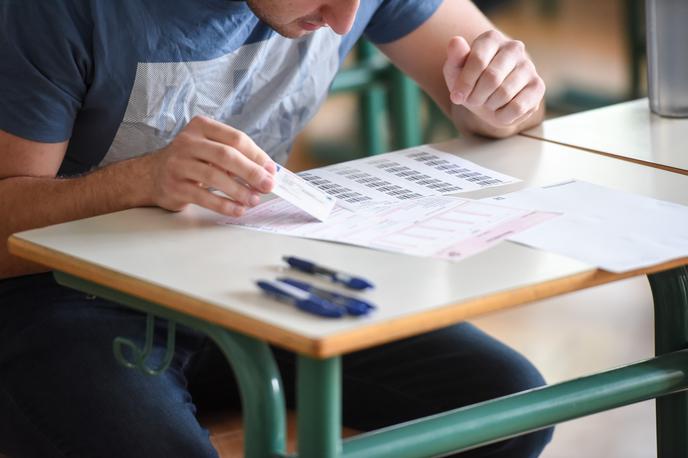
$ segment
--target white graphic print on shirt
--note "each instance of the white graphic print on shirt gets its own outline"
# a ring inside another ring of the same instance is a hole
[[[325,97],[339,66],[338,47],[342,38],[329,29],[322,29],[311,35],[297,39],[288,39],[275,34],[267,40],[243,46],[236,51],[212,60],[188,62],[138,63],[134,84],[123,120],[102,165],[132,157],[165,147],[195,115],[205,115],[221,121],[246,133],[277,162],[284,163],[294,137],[314,114]]]

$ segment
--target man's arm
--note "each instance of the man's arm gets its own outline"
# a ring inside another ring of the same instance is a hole
[[[229,216],[240,216],[245,209],[258,203],[258,192],[270,192],[273,185],[274,163],[246,134],[211,119],[199,117],[191,121],[168,146],[158,151],[137,158],[115,163],[79,177],[69,178],[55,177],[67,149],[67,142],[49,144],[31,141],[0,131],[0,260],[0,279],[44,271],[42,267],[19,259],[10,255],[6,245],[7,238],[15,232],[141,206],[158,206],[176,212],[193,203]],[[222,190],[230,198],[220,197],[207,188]],[[250,186],[240,184],[237,177]]]
[[[492,23],[468,0],[444,0],[436,12],[416,30],[396,41],[378,46],[400,69],[417,81],[451,119],[460,130],[498,138],[505,137],[540,123],[544,115],[544,83],[537,73],[521,42],[510,39],[497,31]]]
[[[0,246],[0,278],[44,271],[44,267],[10,256],[4,242],[13,232],[54,224],[118,210],[144,202],[142,188],[136,185],[137,180],[143,181],[139,170],[125,163],[119,164],[79,178],[59,179],[55,177],[67,147],[67,142],[55,143],[42,143],[30,141],[0,131],[0,209],[0,238],[4,241]]]

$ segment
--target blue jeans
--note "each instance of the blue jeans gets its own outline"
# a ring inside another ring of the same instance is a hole
[[[49,457],[125,458],[217,457],[206,432],[196,419],[197,409],[240,404],[232,373],[216,346],[199,333],[183,327],[178,330],[176,350],[171,367],[158,378],[119,366],[112,355],[112,340],[118,336],[143,338],[146,318],[138,312],[57,285],[49,274],[0,281],[0,452],[16,458]],[[358,430],[369,430],[531,388],[545,383],[539,373],[524,357],[470,325],[464,323],[431,333],[343,356],[343,424]],[[551,437],[552,428],[465,452],[460,457],[537,457]],[[283,378],[288,405],[294,406],[294,354],[274,348],[274,353]],[[165,325],[160,319],[153,361],[162,359],[165,349]]]

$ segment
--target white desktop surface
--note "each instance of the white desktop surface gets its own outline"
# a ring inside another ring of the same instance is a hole
[[[672,118],[662,117],[651,112],[646,98],[547,120],[538,127],[526,131],[523,135],[641,162],[650,165],[667,168],[682,173],[688,173],[688,118]]]
[[[338,244],[286,237],[216,224],[219,216],[194,206],[179,214],[151,208],[135,209],[15,234],[10,244],[12,251],[33,260],[41,260],[53,268],[135,295],[291,349],[320,357],[344,353],[448,325],[476,315],[634,275],[671,267],[666,265],[622,276],[599,271],[575,260],[506,242],[459,263],[394,254]],[[439,145],[442,150],[456,153],[477,163],[525,180],[520,183],[463,195],[471,197],[494,195],[528,186],[541,185],[573,178],[688,205],[688,177],[594,154],[586,155],[567,147],[519,136],[500,141],[465,139]],[[260,278],[272,278],[287,273],[312,282],[313,277],[288,271],[280,257],[292,254],[374,280],[378,288],[364,295],[380,308],[365,318],[326,319],[310,315],[263,296],[252,282]]]

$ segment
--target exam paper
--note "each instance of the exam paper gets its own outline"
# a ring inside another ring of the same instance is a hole
[[[537,188],[533,188],[482,200],[488,202],[522,208],[565,213],[563,216],[521,233],[509,236],[510,240],[537,248],[562,254],[612,272],[618,273],[646,267],[688,256],[688,207],[668,202],[623,192],[580,181],[569,181],[563,183]]]
[[[302,178],[276,163],[277,169],[275,176],[275,185],[272,192],[274,194],[319,220],[322,221],[326,220],[336,203],[336,199],[317,188]]]
[[[301,237],[339,242],[418,256],[429,256],[452,260],[459,260],[488,248],[510,235],[552,218],[557,214],[517,209],[480,201],[442,196],[432,196],[403,201],[371,201],[360,204],[355,212],[337,206],[326,223],[315,222],[282,201],[276,199],[250,209],[241,218],[224,218],[221,223],[247,227],[262,231]]]
[[[365,158],[299,173],[300,176],[323,191],[345,203],[354,206],[367,201],[392,200],[406,200],[426,196],[452,194],[512,183],[520,180],[486,168],[452,154],[446,153],[427,145]]]

